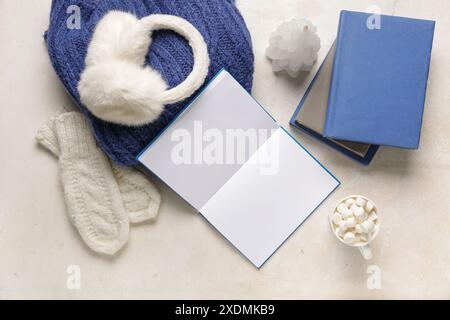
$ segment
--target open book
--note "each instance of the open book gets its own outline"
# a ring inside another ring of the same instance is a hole
[[[267,260],[288,237],[293,233],[339,184],[338,180],[332,175],[283,129],[274,120],[239,84],[228,72],[222,70],[178,117],[138,156],[138,160],[196,209],[227,239],[258,268]]]

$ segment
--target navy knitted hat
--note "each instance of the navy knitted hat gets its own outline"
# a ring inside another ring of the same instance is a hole
[[[166,106],[161,116],[150,124],[139,127],[129,127],[106,122],[93,116],[81,102],[77,87],[81,74],[84,69],[87,50],[95,28],[100,19],[112,9],[132,13],[139,18],[158,13],[175,15],[184,18],[195,26],[202,35],[208,47],[210,59],[210,67],[206,82],[223,68],[227,69],[247,91],[251,91],[254,67],[254,59],[250,35],[243,19],[232,0],[64,0],[53,0],[49,28],[45,35],[51,61],[55,70],[68,92],[75,100],[80,109],[89,119],[99,145],[113,161],[123,165],[136,165],[135,157],[181,110],[189,102],[188,100]],[[185,39],[170,31],[158,31],[153,36],[153,41],[146,59],[146,64],[159,71],[170,87],[174,87],[183,81],[191,72],[193,65],[192,50]],[[79,29],[67,28],[68,8],[73,5],[79,6],[81,15],[81,25]]]

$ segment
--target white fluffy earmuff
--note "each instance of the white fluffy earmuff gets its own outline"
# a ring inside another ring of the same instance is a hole
[[[133,14],[117,11],[111,11],[101,19],[96,28],[89,46],[85,62],[85,69],[81,75],[78,86],[81,102],[97,117],[103,120],[124,125],[137,126],[150,123],[159,117],[165,105],[175,103],[189,97],[202,86],[208,73],[210,63],[207,46],[200,32],[186,20],[176,16],[156,14],[145,17],[139,20]],[[194,65],[192,72],[182,83],[172,89],[168,89],[168,85],[157,71],[145,65],[145,59],[151,43],[151,35],[154,30],[168,29],[176,32],[187,39],[193,51]]]

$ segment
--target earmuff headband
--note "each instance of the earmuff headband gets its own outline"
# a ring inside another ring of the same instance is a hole
[[[189,76],[179,85],[171,89],[164,92],[163,97],[164,104],[171,104],[185,99],[191,96],[203,84],[208,73],[209,65],[209,58],[207,46],[201,34],[194,26],[184,19],[176,16],[156,14],[145,17],[141,21],[150,32],[163,29],[171,30],[177,33],[187,39],[193,51],[194,63],[193,69]]]
[[[78,86],[81,101],[95,116],[106,121],[131,126],[143,125],[151,122],[158,118],[166,104],[172,104],[190,97],[194,92],[202,86],[208,73],[210,61],[206,44],[202,36],[196,28],[187,21],[179,17],[159,14],[147,16],[139,20],[131,14],[117,11],[111,11],[103,17],[97,25],[89,47],[85,62],[86,66],[81,76]],[[192,48],[194,59],[194,66],[190,75],[181,83],[172,89],[168,89],[167,85],[159,73],[148,66],[144,66],[148,49],[151,43],[152,32],[161,29],[166,29],[174,31],[186,38]]]

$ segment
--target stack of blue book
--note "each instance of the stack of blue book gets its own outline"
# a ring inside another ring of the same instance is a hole
[[[342,11],[336,41],[300,103],[291,120],[291,125],[312,135],[354,159],[366,165],[370,163],[380,145],[411,149],[418,149],[419,145],[435,22],[424,20],[381,15],[378,26],[371,26],[369,22],[373,15],[366,13],[347,11]]]

